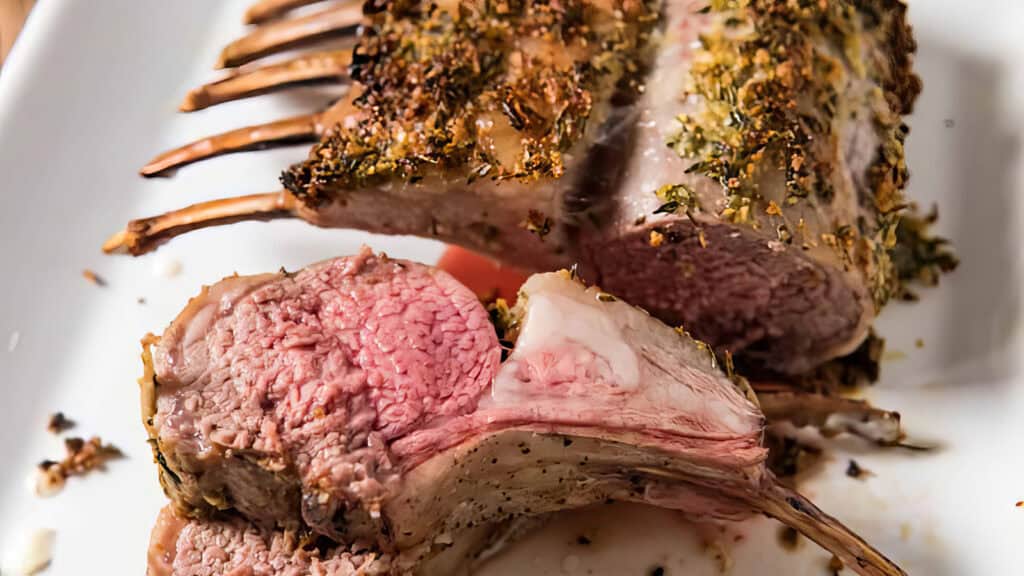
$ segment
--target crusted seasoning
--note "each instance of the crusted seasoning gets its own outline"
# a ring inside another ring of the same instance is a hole
[[[536,210],[530,209],[527,218],[520,224],[523,228],[537,236],[542,240],[550,233],[553,226],[552,220],[541,212]]]
[[[938,218],[938,212],[935,206],[927,214],[921,215],[913,205],[908,214],[904,215],[896,229],[897,241],[891,256],[899,282],[895,289],[895,297],[905,301],[915,301],[919,296],[910,288],[914,284],[929,286],[937,285],[942,274],[955,270],[959,264],[959,260],[951,250],[947,239],[932,235],[930,229]]]
[[[906,6],[898,0],[712,0],[703,12],[716,14],[717,27],[701,37],[694,57],[688,95],[701,103],[695,112],[678,116],[679,132],[667,143],[683,157],[694,160],[687,173],[704,175],[720,184],[726,197],[718,216],[727,222],[760,226],[751,204],[767,202],[758,189],[759,180],[782,178],[785,188],[784,206],[806,202],[830,204],[835,196],[832,151],[836,126],[862,107],[870,113],[880,142],[875,160],[864,176],[864,189],[857,191],[866,215],[856,222],[836,223],[836,231],[822,239],[839,253],[845,267],[864,269],[875,304],[881,307],[899,288],[889,255],[896,243],[896,227],[905,204],[903,193],[908,175],[902,146],[908,131],[900,116],[909,112],[920,89],[920,81],[910,70],[915,45],[906,21]],[[843,95],[850,77],[869,81],[876,87],[862,95]],[[773,223],[779,242],[790,245],[795,237],[790,223]],[[763,211],[772,217],[782,216],[783,208],[773,202]],[[864,97],[847,108],[842,100]],[[801,246],[808,250],[813,243],[803,240]]]
[[[99,437],[92,437],[87,441],[77,437],[71,437],[64,440],[66,455],[61,461],[44,460],[38,466],[38,474],[36,486],[36,493],[41,496],[49,496],[61,491],[68,477],[75,476],[84,476],[95,470],[104,470],[108,461],[122,457],[123,453],[115,446],[103,443]]]
[[[616,0],[611,11],[581,0],[521,1],[458,2],[448,10],[426,2],[389,2],[362,31],[349,73],[364,88],[352,103],[358,113],[351,125],[338,126],[312,150],[310,159],[282,175],[283,184],[301,199],[314,205],[339,192],[394,177],[414,182],[430,171],[465,174],[468,182],[479,178],[526,180],[561,176],[565,170],[562,154],[581,138],[595,105],[595,93],[609,90],[609,79],[624,78],[639,67],[641,52],[658,17],[652,1]]]

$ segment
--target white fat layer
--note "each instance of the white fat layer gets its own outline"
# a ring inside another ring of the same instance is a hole
[[[612,314],[604,314],[575,299],[558,294],[547,293],[531,295],[522,332],[516,341],[516,348],[526,355],[539,351],[552,350],[567,342],[579,344],[607,361],[620,387],[627,390],[636,390],[640,383],[640,370],[637,355],[626,342]]]

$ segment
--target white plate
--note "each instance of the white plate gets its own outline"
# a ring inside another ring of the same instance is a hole
[[[239,20],[246,1],[43,0],[39,3],[0,78],[0,179],[6,204],[0,228],[3,312],[0,316],[0,550],[34,527],[54,527],[57,537],[51,574],[141,574],[149,529],[163,500],[138,415],[139,337],[161,329],[199,287],[232,272],[251,273],[304,264],[355,250],[362,241],[396,256],[433,261],[443,247],[427,241],[318,230],[298,223],[246,224],[189,235],[142,259],[103,257],[97,247],[128,219],[208,198],[274,190],[279,169],[305,154],[302,148],[236,155],[184,169],[174,179],[145,181],[134,173],[154,152],[210,132],[299,112],[327,100],[323,90],[309,89],[227,105],[191,115],[175,114],[175,105],[188,88],[210,78],[219,46],[243,32]],[[877,451],[846,441],[822,477],[804,488],[821,506],[852,526],[915,575],[1024,574],[1024,511],[1013,504],[1024,497],[1024,384],[1020,359],[1023,165],[1021,147],[1024,124],[1024,3],[1012,1],[915,0],[912,9],[926,89],[915,114],[909,148],[915,199],[942,205],[941,230],[954,238],[964,262],[960,271],[916,306],[890,306],[881,321],[882,331],[906,358],[886,364],[884,382],[869,394],[879,405],[900,409],[912,436],[943,442],[944,450],[927,455]],[[568,515],[497,560],[487,575],[552,574],[643,575],[657,563],[669,574],[718,574],[717,564],[700,542],[714,535],[735,562],[731,574],[824,574],[828,555],[806,542],[794,554],[776,544],[777,525],[762,519],[700,534],[676,514],[621,506]],[[32,496],[25,482],[37,461],[61,453],[59,442],[43,430],[48,413],[60,409],[78,421],[81,434],[98,434],[124,448],[129,456],[101,476],[71,480],[63,493],[45,501]],[[877,475],[864,482],[842,476],[849,453]],[[170,279],[152,275],[153,267],[172,259],[183,264],[184,273]],[[82,268],[92,268],[110,282],[104,289],[82,280]],[[588,547],[574,543],[581,533],[593,541]],[[10,352],[2,349],[18,334]]]

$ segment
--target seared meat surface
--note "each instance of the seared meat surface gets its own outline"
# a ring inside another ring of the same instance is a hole
[[[261,561],[288,534],[308,533],[344,544],[346,557],[371,555],[383,573],[427,573],[441,553],[457,543],[467,555],[482,536],[464,530],[610,500],[639,502],[727,520],[761,512],[782,520],[826,547],[862,574],[901,574],[898,568],[804,498],[780,486],[765,466],[764,419],[743,379],[722,374],[709,347],[598,289],[585,287],[567,272],[535,275],[524,284],[516,307],[493,312],[507,346],[514,346],[505,361],[495,328],[474,295],[441,271],[364,252],[356,256],[321,263],[296,273],[228,278],[196,297],[161,337],[147,343],[147,375],[142,379],[144,419],[161,469],[161,480],[179,515],[201,519],[225,513],[252,521],[258,552],[244,552]],[[228,568],[189,572],[192,554],[162,554],[174,574],[222,574]],[[283,563],[304,552],[278,546]],[[178,538],[172,547],[159,537],[163,550],[194,546]],[[199,523],[186,530],[221,529]]]
[[[818,2],[592,1],[562,2],[387,2],[367,15],[351,57],[351,90],[325,113],[274,130],[285,138],[298,132],[322,137],[307,159],[284,173],[285,192],[197,206],[133,223],[106,248],[140,253],[176,234],[199,227],[248,219],[299,217],[317,225],[432,237],[454,242],[536,271],[580,263],[583,276],[672,324],[680,324],[751,369],[793,374],[853,350],[865,337],[870,322],[899,284],[890,259],[906,176],[902,145],[906,130],[902,122],[920,87],[910,68],[914,43],[905,20],[905,6],[896,0]]]

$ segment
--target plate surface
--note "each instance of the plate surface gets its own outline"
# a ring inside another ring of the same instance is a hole
[[[138,414],[139,337],[162,328],[200,287],[233,272],[252,273],[305,264],[354,251],[362,242],[395,256],[434,262],[444,247],[429,241],[320,230],[297,223],[247,224],[191,234],[142,259],[114,258],[99,254],[101,240],[129,219],[209,198],[274,190],[279,169],[305,154],[302,148],[241,154],[184,169],[173,179],[144,181],[134,173],[152,154],[200,135],[300,112],[328,101],[328,91],[313,88],[231,104],[187,116],[174,113],[177,102],[188,88],[210,79],[219,47],[244,31],[239,21],[246,1],[42,0],[0,76],[0,180],[8,207],[0,217],[0,267],[4,272],[0,320],[0,555],[35,527],[56,529],[55,555],[49,574],[142,574],[150,526],[163,502]],[[848,439],[839,439],[834,457],[804,491],[916,575],[1010,575],[1024,572],[1024,509],[1014,505],[1024,498],[1024,377],[1021,370],[1021,317],[1024,103],[1024,3],[1013,1],[912,0],[911,13],[920,47],[917,67],[927,86],[913,117],[909,149],[913,199],[942,207],[940,230],[954,240],[964,264],[914,306],[892,305],[879,323],[897,357],[885,364],[884,382],[868,394],[879,405],[900,410],[913,438],[941,443],[942,450],[926,454],[875,450]],[[673,513],[616,505],[565,515],[493,562],[483,575],[546,574],[642,575],[661,565],[669,575],[719,574],[718,550],[729,558],[731,574],[825,575],[828,555],[806,542],[790,553],[777,544],[778,525],[763,518],[719,528],[695,527]],[[62,409],[78,422],[80,435],[99,434],[128,453],[105,474],[70,481],[63,493],[46,500],[34,498],[27,485],[36,461],[61,454],[60,441],[43,430],[48,413]],[[842,474],[851,456],[876,475],[862,482]],[[80,275],[88,267],[108,280],[104,289],[87,283]],[[175,262],[183,266],[176,277],[153,273]]]

